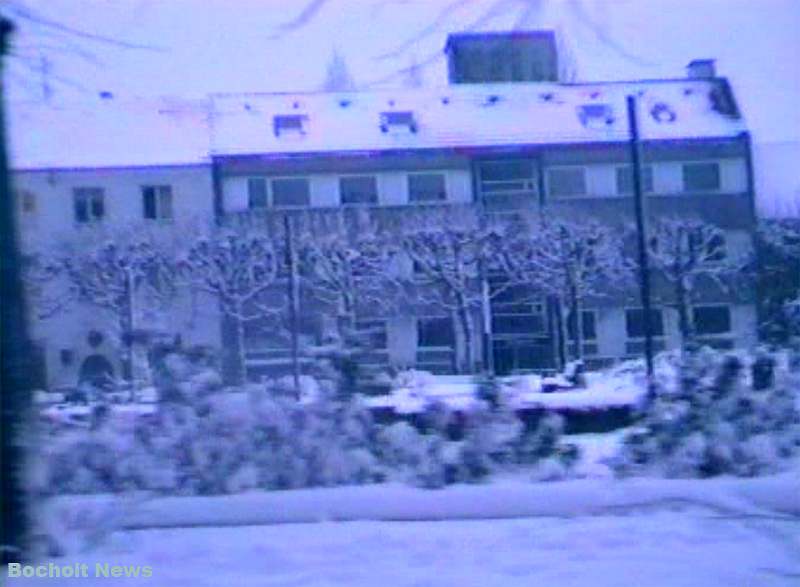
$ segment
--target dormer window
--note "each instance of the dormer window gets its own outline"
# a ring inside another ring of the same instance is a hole
[[[579,106],[576,110],[581,123],[584,127],[591,128],[601,128],[611,125],[615,120],[612,107],[608,104],[593,103]]]
[[[384,134],[390,131],[405,130],[413,133],[417,133],[417,122],[412,111],[392,111],[381,113],[380,120],[380,129]]]
[[[287,135],[306,135],[308,118],[306,115],[296,114],[291,115],[277,115],[273,117],[273,131],[276,137]]]

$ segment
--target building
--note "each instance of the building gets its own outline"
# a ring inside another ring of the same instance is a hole
[[[60,249],[69,244],[114,237],[143,229],[172,234],[177,226],[191,225],[202,231],[213,222],[213,191],[208,153],[207,105],[201,102],[139,101],[131,102],[104,99],[78,107],[53,104],[11,104],[10,125],[12,178],[20,227],[21,249],[28,255]],[[123,369],[120,350],[120,334],[112,318],[96,308],[78,304],[69,304],[44,317],[30,311],[32,321],[31,336],[38,351],[36,372],[39,386],[73,385],[82,377],[91,377],[99,371],[121,376]],[[180,334],[186,342],[219,346],[219,315],[212,307],[192,299],[179,299],[174,314],[145,317],[140,327],[173,335]]]
[[[750,139],[728,82],[716,75],[713,60],[692,61],[686,78],[602,83],[560,83],[555,36],[544,34],[453,35],[447,45],[452,85],[437,89],[340,94],[260,94],[211,96],[214,110],[212,161],[220,180],[218,195],[221,215],[276,214],[289,209],[322,209],[357,206],[391,210],[422,206],[481,206],[497,212],[546,207],[611,222],[633,218],[625,97],[631,94],[638,97],[645,164],[643,181],[651,214],[695,216],[724,229],[727,254],[745,255],[752,250],[755,218]],[[383,326],[387,360],[393,364],[451,371],[453,344],[446,316],[420,316],[408,312],[379,318]],[[494,363],[502,371],[552,367],[546,304],[531,304],[523,315],[506,314],[496,306],[491,341]],[[747,286],[726,292],[710,287],[699,293],[692,314],[703,341],[724,348],[755,343],[756,324],[755,292]],[[642,317],[634,291],[623,299],[599,299],[583,312],[588,355],[599,362],[642,353]],[[655,291],[656,349],[672,348],[678,343],[677,312],[669,308],[671,292],[662,284]],[[519,68],[495,66],[494,54],[510,55]]]
[[[94,197],[82,188],[102,188],[147,215],[158,215],[158,205],[142,203],[142,198],[155,198],[147,186],[171,185],[175,216],[182,201],[201,217],[227,223],[254,216],[275,217],[298,210],[324,211],[364,207],[378,214],[398,214],[433,207],[479,207],[493,213],[548,209],[619,224],[632,220],[633,210],[625,101],[629,94],[637,97],[644,157],[643,173],[648,209],[652,214],[697,216],[724,229],[726,255],[752,252],[755,215],[751,147],[747,129],[727,80],[716,74],[713,60],[694,60],[683,78],[618,82],[576,83],[560,55],[557,35],[543,32],[525,34],[453,35],[446,46],[451,84],[445,87],[341,93],[217,94],[191,115],[193,132],[208,133],[205,152],[196,150],[201,141],[172,130],[152,144],[169,145],[178,137],[191,144],[187,155],[172,163],[147,141],[123,148],[113,165],[34,167],[17,170],[17,187],[53,209],[46,226],[73,227],[69,198]],[[457,331],[448,317],[421,307],[387,315],[366,314],[359,322],[372,334],[371,362],[445,372],[453,370]],[[554,363],[553,327],[547,300],[537,303],[493,305],[491,335],[474,346],[475,359],[490,355],[498,372],[551,368]],[[582,312],[586,358],[598,363],[642,354],[642,315],[634,290],[625,295],[592,300]],[[727,289],[708,286],[697,292],[692,317],[701,339],[718,347],[749,346],[756,342],[756,298],[751,285]],[[250,377],[273,372],[287,361],[286,340],[252,329],[246,344]],[[654,323],[658,350],[678,345],[677,317],[669,289],[656,280]],[[322,338],[325,318],[310,304],[304,307],[303,334],[310,342]],[[40,331],[47,348],[48,364],[64,362],[63,343]],[[230,347],[223,329],[216,345]],[[81,336],[65,330],[66,340],[78,340]],[[144,155],[157,158],[155,162],[134,161]]]

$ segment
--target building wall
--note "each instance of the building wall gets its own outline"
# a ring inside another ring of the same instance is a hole
[[[617,169],[627,161],[627,150],[618,146],[604,148],[577,146],[573,148],[507,150],[496,156],[439,155],[406,153],[378,158],[346,156],[341,160],[328,156],[311,156],[293,161],[261,161],[233,158],[222,161],[222,188],[225,211],[247,214],[247,177],[309,176],[312,208],[330,208],[340,205],[338,176],[362,173],[377,175],[380,204],[393,214],[403,212],[390,207],[409,205],[407,175],[422,170],[443,170],[447,175],[448,203],[467,204],[481,199],[474,186],[480,187],[480,162],[508,159],[530,159],[538,177],[537,187],[524,205],[538,211],[540,200],[555,210],[575,216],[622,224],[633,222],[633,201],[631,195],[617,193]],[[646,163],[653,168],[654,193],[646,195],[649,212],[654,215],[689,215],[714,223],[725,231],[728,256],[743,259],[752,252],[753,204],[744,142],[735,139],[727,143],[715,141],[670,145],[649,144],[645,151]],[[625,324],[625,308],[638,306],[636,290],[623,296],[586,307],[597,311],[597,357],[618,358],[630,355]],[[731,340],[741,347],[755,343],[754,291],[747,287],[737,287],[725,292],[710,284],[700,283],[695,293],[697,302],[724,302],[731,307]],[[417,359],[417,318],[432,313],[422,308],[412,308],[387,318],[389,360],[396,366],[413,366]],[[586,172],[586,194],[576,197],[555,197],[548,194],[547,175],[549,169],[564,166],[584,167]],[[720,183],[718,190],[687,194],[683,182],[683,162],[713,161],[719,163]],[[665,334],[663,338],[666,348],[674,348],[680,344],[677,312],[669,306],[664,311]],[[672,290],[668,283],[655,283],[654,294],[656,303],[668,306],[672,303]],[[482,341],[479,335],[473,343],[474,359],[483,357]],[[481,318],[477,312],[473,319],[478,326]],[[544,197],[537,193],[544,187]]]
[[[97,240],[150,229],[181,246],[186,234],[198,235],[212,227],[214,199],[209,165],[180,167],[20,171],[13,174],[13,185],[18,198],[22,250],[26,254],[46,254],[72,246],[92,245]],[[32,337],[45,351],[47,381],[50,386],[76,384],[81,364],[90,355],[99,354],[107,358],[118,375],[122,371],[119,329],[112,314],[86,304],[72,303],[47,318],[38,316],[36,297],[31,301]],[[220,346],[219,315],[212,300],[183,293],[176,299],[168,312],[144,311],[139,325],[165,333],[180,334],[185,343]],[[73,188],[95,187],[104,189],[105,215],[101,222],[91,225],[78,223],[74,217]],[[169,222],[143,219],[142,188],[146,185],[170,185],[172,189],[173,220]],[[103,342],[94,349],[88,342],[88,333],[93,330],[103,333]],[[33,198],[33,209],[23,209],[22,198]],[[152,309],[152,305],[142,304],[145,310]]]

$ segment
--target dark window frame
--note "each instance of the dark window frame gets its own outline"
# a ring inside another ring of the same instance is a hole
[[[311,187],[309,177],[302,177],[294,176],[292,177],[276,177],[270,178],[269,185],[269,198],[271,206],[275,208],[295,208],[310,207],[311,203]],[[301,185],[305,185],[305,201],[301,203],[286,203],[277,201],[278,196],[276,188],[276,184],[290,184]]]
[[[574,165],[576,166],[560,166],[547,168],[545,172],[546,177],[547,195],[553,198],[577,198],[589,196],[587,166]],[[576,191],[562,188],[554,189],[554,186],[560,185],[562,181],[554,181],[553,174],[568,173],[571,172],[580,172],[580,180],[576,183],[580,184],[580,189]]]
[[[644,338],[644,310],[641,308],[625,308],[625,324],[626,338],[629,340],[639,340]],[[652,316],[657,316],[657,320],[650,322],[653,327],[653,338],[662,338],[666,336],[666,333],[663,308],[658,307],[654,307],[650,310]],[[631,315],[635,312],[640,314],[640,324],[636,328],[632,328],[631,319]]]
[[[141,186],[142,201],[143,209],[143,218],[146,220],[169,222],[174,219],[174,200],[172,186],[168,184],[152,184]]]
[[[629,196],[633,195],[633,167],[630,165],[621,165],[615,167],[615,194],[623,196]],[[641,167],[642,187],[643,193],[650,194],[655,193],[654,184],[654,168],[652,164],[646,164]],[[628,186],[626,182],[630,182]]]
[[[448,199],[448,187],[447,174],[444,172],[420,172],[418,173],[408,173],[407,178],[408,201],[411,203],[429,203],[446,202]],[[434,178],[432,177],[441,178],[441,188],[437,190],[426,190],[421,192],[421,194],[433,193],[435,191],[439,193],[438,197],[426,197],[415,196],[414,186],[413,185],[415,181],[421,181],[421,178]]]
[[[304,135],[307,133],[308,116],[304,114],[282,114],[273,116],[273,134],[278,137],[285,133]]]
[[[732,318],[732,314],[730,306],[725,304],[701,304],[692,307],[692,321],[695,332],[698,336],[724,336],[732,334],[733,330]],[[701,329],[699,325],[698,314],[698,310],[702,312],[723,310],[726,314],[722,320],[724,324],[724,329],[710,328],[705,328]]]
[[[339,200],[341,205],[375,205],[379,204],[380,197],[379,193],[378,178],[375,174],[360,174],[358,175],[344,175],[339,177]],[[347,182],[355,182],[368,179],[372,185],[369,191],[369,197],[363,200],[355,199],[351,201],[347,201],[347,191],[344,184]]]
[[[451,349],[455,347],[455,331],[453,322],[450,317],[440,316],[417,317],[417,349]],[[445,344],[430,344],[431,342],[443,343]]]
[[[73,211],[75,223],[84,224],[91,224],[101,222],[105,217],[105,189],[101,187],[82,187],[73,188]]]
[[[581,309],[583,331],[581,340],[584,342],[596,342],[598,338],[597,319],[597,310],[591,309]],[[568,339],[573,343],[576,339],[576,326],[573,312],[569,312],[567,316],[566,325]],[[590,317],[588,321],[586,317]]]
[[[681,167],[682,177],[682,186],[683,192],[719,192],[722,187],[722,179],[721,166],[718,161],[698,161],[696,162],[684,162]],[[713,181],[709,182],[701,178],[697,175],[702,168],[709,168],[713,169]],[[696,182],[696,185],[690,185],[692,181]],[[698,181],[700,185],[697,185]]]
[[[264,209],[269,207],[269,191],[267,178],[261,177],[251,177],[247,179],[248,210]]]

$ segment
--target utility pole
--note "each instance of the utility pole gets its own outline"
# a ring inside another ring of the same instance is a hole
[[[5,128],[3,63],[14,27],[10,21],[0,16],[0,335],[2,342],[0,349],[0,400],[2,447],[0,461],[2,465],[0,502],[2,511],[2,534],[0,538],[1,563],[18,562],[28,558],[27,546],[29,515],[23,489],[25,446],[22,435],[22,428],[29,419],[30,397],[31,348],[27,334],[26,311],[20,272],[21,262],[18,246],[15,203],[11,191],[6,146]]]
[[[641,176],[641,158],[642,151],[639,137],[636,98],[630,94],[627,98],[627,111],[630,137],[629,141],[632,170],[634,199],[637,233],[640,296],[643,313],[643,321],[645,340],[644,348],[649,391],[651,386],[654,372],[653,357],[653,342],[652,338],[650,276],[647,243],[647,228]]]
[[[286,259],[289,276],[288,282],[291,346],[292,374],[294,387],[298,400],[300,396],[299,340],[299,290],[298,263],[296,246],[290,214],[284,214],[284,224]]]

